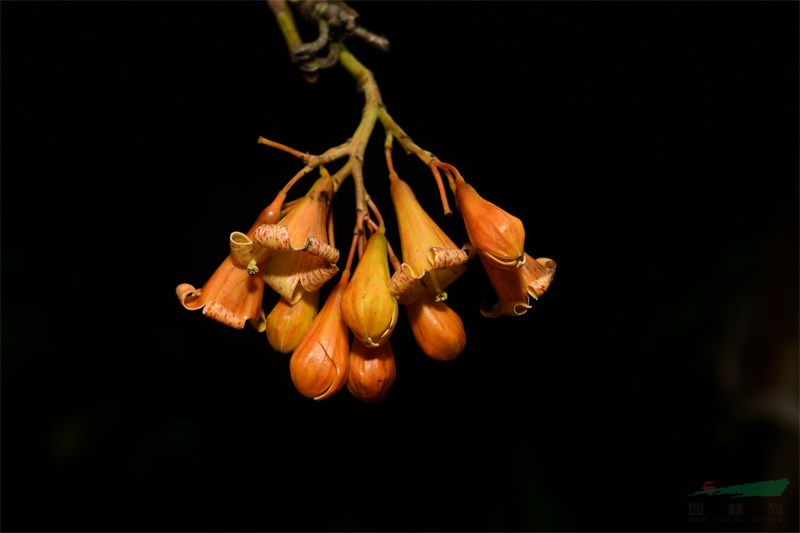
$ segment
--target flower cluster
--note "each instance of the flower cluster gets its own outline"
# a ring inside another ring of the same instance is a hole
[[[260,215],[247,233],[233,232],[230,236],[230,253],[200,290],[186,283],[178,285],[176,293],[185,309],[203,310],[203,314],[227,326],[242,329],[247,322],[260,333],[264,331],[273,350],[291,355],[289,367],[292,383],[303,396],[317,400],[328,398],[344,388],[361,401],[375,404],[386,397],[396,379],[395,357],[390,341],[402,309],[420,350],[433,360],[446,361],[458,358],[466,345],[466,333],[460,315],[448,305],[446,289],[465,272],[468,260],[478,256],[500,300],[481,313],[488,317],[522,315],[531,307],[530,298],[537,299],[548,289],[555,272],[555,262],[547,258],[534,259],[524,250],[525,232],[521,220],[483,198],[451,165],[437,164],[447,174],[469,241],[459,248],[423,208],[409,184],[390,171],[390,190],[399,234],[401,258],[392,251],[377,206],[369,205],[381,224],[368,219],[367,230],[354,238],[344,270],[319,309],[320,289],[338,273],[339,250],[334,247],[332,206],[338,182],[321,166],[320,175],[304,196],[285,205],[286,187]],[[279,295],[279,300],[267,315],[261,307],[266,286]],[[357,250],[358,262],[352,268]]]
[[[270,0],[269,4],[283,32],[293,58],[309,79],[317,77],[317,70],[338,63],[354,77],[366,98],[361,120],[351,139],[314,156],[261,137],[258,142],[287,152],[304,161],[304,167],[287,182],[246,233],[232,232],[229,238],[230,253],[200,289],[184,282],[175,289],[181,304],[227,326],[243,330],[246,323],[265,334],[273,350],[291,355],[288,371],[299,394],[315,400],[328,399],[345,387],[356,398],[367,403],[381,402],[391,390],[396,378],[396,361],[390,340],[403,314],[421,351],[432,360],[447,361],[457,358],[466,346],[466,332],[460,315],[447,304],[447,288],[465,273],[468,261],[477,255],[498,297],[497,303],[480,312],[487,317],[523,315],[549,288],[557,266],[551,258],[534,258],[526,252],[523,221],[482,197],[455,169],[416,145],[387,112],[373,75],[340,42],[353,31],[326,31],[313,43],[300,43],[289,4],[284,0]],[[392,161],[392,147],[395,140],[409,153],[415,155],[427,165],[436,180],[445,214],[451,214],[445,178],[464,224],[468,242],[459,247],[422,207],[410,185],[396,174]],[[368,193],[363,174],[365,148],[377,122],[386,132],[385,150],[391,196],[400,243],[400,256],[391,247],[383,217]],[[339,270],[340,253],[334,242],[333,201],[342,182],[351,176],[355,184],[356,222],[345,265]],[[335,29],[345,13],[354,24],[355,12],[341,3],[335,9],[302,11],[306,17],[318,17],[320,26]],[[302,178],[317,169],[320,175],[302,197],[286,202],[289,190]],[[268,313],[263,312],[264,293],[267,287],[280,297]],[[322,305],[320,290],[340,272],[340,279],[329,290]],[[374,44],[384,42],[365,30],[357,33]],[[325,167],[343,158],[345,162],[333,175]],[[315,54],[326,46],[330,48],[324,58]]]

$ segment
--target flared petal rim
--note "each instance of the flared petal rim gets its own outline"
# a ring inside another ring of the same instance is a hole
[[[298,283],[305,291],[312,292],[318,290],[339,272],[336,263],[339,257],[339,251],[322,240],[312,236],[307,237],[303,246],[297,248],[291,244],[288,228],[282,225],[261,225],[254,234],[255,242],[264,247],[270,254],[270,260],[266,262],[263,271],[263,279],[270,287],[292,304],[296,303],[302,297],[302,293],[298,288]]]
[[[546,273],[542,274],[528,282],[527,287],[528,295],[536,300],[546,292],[554,278],[556,270],[556,262],[552,259],[543,257],[535,260],[537,263],[546,269]]]
[[[526,261],[521,267],[513,270],[494,267],[484,254],[480,256],[486,268],[486,272],[498,296],[498,302],[491,306],[481,306],[481,315],[491,318],[502,316],[519,316],[524,314],[531,308],[530,299],[538,300],[541,295],[545,293],[554,278],[556,267],[556,263],[552,259],[544,257],[535,259],[526,253],[525,257]]]
[[[303,246],[295,247],[291,243],[288,227],[280,224],[265,224],[257,228],[253,239],[260,245],[269,250],[280,252],[304,252],[320,258],[329,263],[336,263],[339,258],[339,251],[325,242],[313,236],[308,236]]]
[[[415,272],[414,268],[407,263],[402,263],[401,268],[394,273],[389,282],[390,293],[399,299],[400,304],[411,303],[417,299],[419,295],[415,290],[428,272],[440,270],[450,270],[450,276],[444,276],[444,282],[441,287],[443,289],[463,273],[463,269],[459,269],[472,257],[473,250],[471,246],[466,245],[461,248],[446,248],[435,246],[430,248],[427,255],[428,265],[419,272]]]
[[[261,304],[264,287],[263,280],[248,273],[246,269],[236,264],[232,256],[228,255],[200,290],[188,283],[181,283],[176,288],[176,294],[181,304],[185,309],[193,311],[203,309],[203,315],[236,329],[242,329],[246,322],[250,321],[254,328],[261,332]]]

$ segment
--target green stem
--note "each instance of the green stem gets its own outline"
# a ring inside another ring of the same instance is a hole
[[[449,206],[445,189],[439,170],[439,166],[443,164],[429,151],[423,149],[413,142],[410,137],[394,120],[385,108],[381,108],[381,112],[379,118],[387,134],[387,139],[385,145],[388,154],[391,150],[391,140],[396,137],[399,143],[403,146],[407,153],[412,153],[431,169],[439,190],[440,197],[445,215],[450,215],[452,212]],[[390,175],[394,172],[393,168],[390,163]],[[390,162],[389,158],[386,162]]]
[[[418,157],[426,166],[430,166],[431,162],[437,161],[437,158],[429,151],[423,149],[413,142],[409,135],[398,125],[385,108],[383,108],[378,118],[387,132],[392,134],[397,139],[400,144],[408,153],[412,153]]]
[[[285,0],[266,0],[274,15],[279,26],[284,36],[284,39],[289,49],[290,53],[298,46],[302,44],[302,40],[297,29],[291,10]]]
[[[349,142],[350,148],[350,157],[355,188],[355,199],[357,214],[356,231],[363,232],[364,219],[369,217],[366,200],[366,191],[363,179],[363,165],[365,150],[383,106],[379,89],[372,72],[353,56],[346,47],[342,44],[339,56],[339,63],[354,77],[365,97],[365,102],[360,123]]]
[[[340,64],[356,81],[365,98],[361,120],[353,135],[346,143],[330,149],[318,158],[301,154],[307,166],[312,168],[339,158],[348,155],[348,161],[342,171],[337,173],[336,188],[346,178],[348,173],[353,176],[355,188],[356,223],[356,234],[364,234],[367,221],[370,217],[367,201],[368,197],[363,176],[364,156],[369,139],[373,132],[376,123],[379,119],[387,134],[396,138],[407,152],[415,154],[427,166],[431,169],[438,184],[445,212],[449,214],[450,210],[438,168],[440,161],[430,152],[416,145],[384,108],[379,88],[372,72],[359,61],[346,47],[343,43],[339,43],[340,47],[338,58]],[[289,7],[284,0],[268,0],[290,50],[302,43]]]

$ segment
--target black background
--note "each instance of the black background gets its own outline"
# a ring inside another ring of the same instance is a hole
[[[798,4],[794,2],[354,2],[364,26],[391,39],[388,55],[351,40],[349,47],[375,73],[389,111],[418,144],[455,166],[487,198],[524,220],[528,253],[556,259],[559,273],[549,292],[522,318],[484,319],[477,308],[494,296],[477,262],[448,291],[467,328],[468,346],[456,362],[431,362],[416,348],[403,315],[393,337],[399,378],[388,398],[379,405],[363,405],[344,391],[323,403],[304,399],[292,388],[287,356],[272,352],[263,334],[232,330],[181,308],[173,290],[182,281],[200,286],[227,254],[228,233],[245,229],[301,164],[289,155],[255,144],[259,134],[315,154],[348,139],[360,119],[362,97],[344,70],[324,71],[316,85],[306,83],[291,62],[275,21],[264,2],[2,2],[2,525],[4,530],[203,531],[339,530],[798,530]],[[781,524],[766,523],[763,498],[745,499],[745,514],[755,525],[690,524],[685,496],[710,479],[721,486],[789,477]],[[421,163],[396,151],[397,169],[457,243],[466,239],[457,215],[443,220],[434,181]],[[364,162],[367,186],[388,220],[392,218],[378,126]],[[341,249],[354,222],[351,183],[343,185],[334,206]],[[390,221],[389,242],[400,249]],[[315,35],[301,20],[306,40]]]

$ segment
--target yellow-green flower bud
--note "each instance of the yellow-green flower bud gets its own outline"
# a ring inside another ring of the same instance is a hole
[[[308,330],[318,311],[319,291],[305,292],[302,298],[295,305],[291,304],[281,297],[266,318],[266,332],[268,340],[273,349],[279,352],[289,354],[296,348],[304,334]]]
[[[382,225],[369,239],[366,248],[357,265],[342,299],[342,311],[344,320],[356,337],[368,347],[376,347],[388,342],[397,321],[399,306],[397,300],[391,293],[389,289],[390,272],[388,262],[388,245],[384,229]]]

